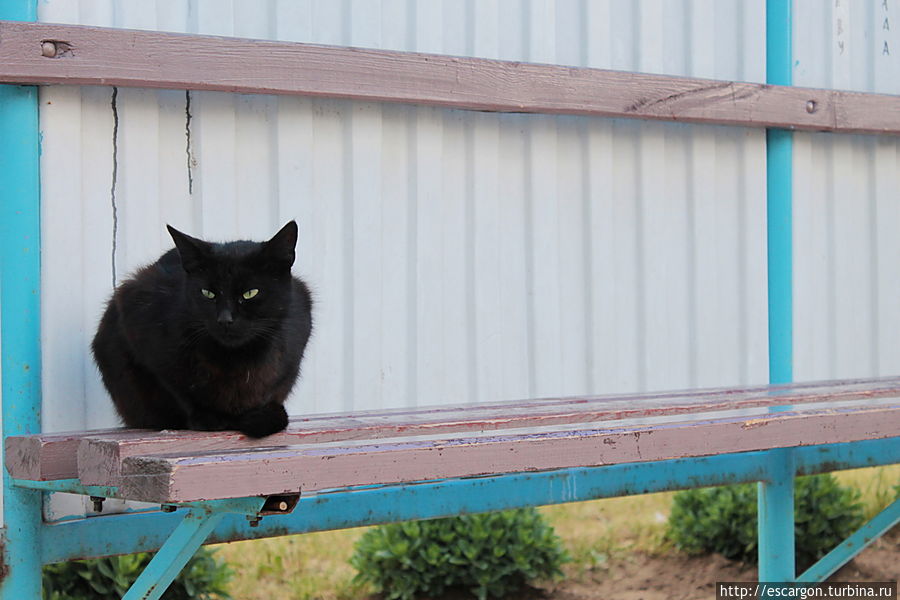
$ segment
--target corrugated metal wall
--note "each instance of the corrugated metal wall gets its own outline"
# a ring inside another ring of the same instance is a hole
[[[756,130],[569,117],[494,114],[340,101],[124,89],[51,87],[42,89],[44,274],[44,428],[49,431],[113,425],[116,421],[87,350],[112,285],[171,245],[165,223],[208,239],[265,238],[291,217],[300,220],[301,237],[297,271],[315,290],[317,328],[290,411],[296,413],[390,406],[765,382],[766,376],[765,173],[764,132]],[[764,3],[701,0],[616,2],[512,0],[198,1],[41,0],[40,20],[410,50],[751,81],[764,81]],[[797,134],[796,151],[796,375],[798,379],[897,372],[900,354],[891,343],[900,326],[900,302],[896,139]],[[796,84],[896,91],[898,62],[887,54],[900,41],[881,20],[899,10],[897,0],[863,6],[842,0],[836,7],[798,3],[795,36]],[[56,502],[56,515],[71,510]]]
[[[113,283],[169,246],[165,222],[209,239],[264,238],[295,216],[301,225],[298,272],[317,293],[317,328],[290,411],[296,413],[389,406],[759,382],[765,381],[764,138],[762,131],[567,117],[505,115],[326,100],[120,89],[55,87],[42,90],[45,256],[45,428],[51,430],[104,426],[116,423],[86,349]],[[624,9],[612,2],[332,2],[83,2],[42,1],[40,19],[47,21],[282,39],[762,81],[764,14],[752,3],[640,1]]]
[[[900,373],[900,181],[900,139],[895,137],[857,136],[797,133],[794,141],[795,359],[796,379],[884,375]],[[900,94],[900,2],[894,0],[867,2],[838,1],[815,4],[815,10],[809,10],[810,3],[796,2],[795,11],[803,11],[803,18],[796,19],[794,37],[795,85]]]

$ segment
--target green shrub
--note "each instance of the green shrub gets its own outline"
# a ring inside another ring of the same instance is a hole
[[[117,600],[121,598],[149,562],[152,556],[147,553],[136,554],[54,564],[45,566],[43,570],[43,600]],[[230,600],[231,596],[227,592],[227,585],[233,574],[227,564],[217,561],[212,550],[201,548],[188,563],[163,596],[163,600]]]
[[[369,530],[360,538],[350,563],[359,571],[355,581],[371,583],[389,599],[409,600],[420,595],[436,596],[451,588],[465,588],[481,600],[491,597],[499,598],[519,589],[525,582],[561,576],[561,565],[569,559],[552,527],[533,508],[386,525]]]
[[[757,542],[757,484],[750,483],[735,485],[682,491],[675,494],[668,524],[667,537],[681,550],[691,554],[718,553],[727,558],[752,563],[758,563]],[[796,478],[795,486],[795,516],[796,568],[799,573],[815,562],[857,529],[863,523],[863,509],[858,490],[840,485],[831,474]]]

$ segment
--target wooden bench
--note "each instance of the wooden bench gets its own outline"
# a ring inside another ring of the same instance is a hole
[[[76,479],[84,486],[114,486],[120,498],[165,504],[290,493],[307,493],[347,487],[618,464],[884,438],[900,435],[900,378],[877,380],[586,398],[566,398],[433,408],[374,411],[293,419],[287,431],[256,441],[234,432],[109,430],[13,437],[6,441],[6,466],[14,479],[37,481]]]
[[[18,485],[52,491],[64,491],[157,503],[172,511],[175,505],[189,508],[183,522],[159,553],[161,566],[150,566],[134,588],[134,598],[170,581],[225,513],[243,514],[257,523],[261,515],[291,512],[299,496],[376,486],[404,485],[460,478],[500,478],[518,473],[554,473],[572,469],[604,469],[615,465],[646,464],[665,486],[644,485],[641,491],[695,486],[700,481],[665,473],[666,463],[679,459],[732,455],[740,457],[772,449],[813,447],[900,437],[900,378],[881,379],[600,397],[555,398],[516,402],[363,412],[294,418],[285,432],[258,441],[234,432],[107,430],[11,437],[6,439],[6,467]],[[828,454],[804,458],[807,473],[841,467]],[[714,482],[730,481],[726,473]]]

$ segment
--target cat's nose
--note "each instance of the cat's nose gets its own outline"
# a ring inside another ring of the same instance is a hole
[[[227,326],[231,325],[233,322],[233,317],[231,312],[228,308],[224,308],[219,312],[217,320],[220,325]]]

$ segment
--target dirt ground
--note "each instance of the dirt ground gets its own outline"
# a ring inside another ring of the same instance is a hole
[[[715,598],[715,581],[755,582],[757,578],[756,567],[730,561],[718,555],[697,557],[672,554],[654,556],[643,553],[634,553],[622,558],[610,560],[603,568],[586,572],[579,577],[571,576],[561,583],[546,587],[523,590],[516,600],[710,600]],[[829,581],[877,582],[897,580],[900,570],[900,527],[878,540],[835,574]],[[467,594],[452,594],[440,600],[471,600],[472,596]]]
[[[610,562],[606,568],[587,573],[579,581],[569,580],[551,589],[530,591],[522,599],[535,600],[703,600],[715,599],[715,581],[757,581],[757,567],[730,561],[720,556],[691,557],[678,555],[651,556],[644,554],[634,554],[625,558]],[[895,528],[893,532],[877,541],[832,576],[831,581],[879,582],[897,580],[900,573],[900,529]]]

